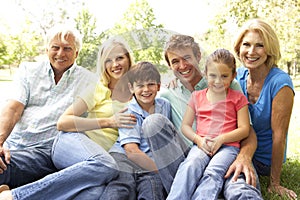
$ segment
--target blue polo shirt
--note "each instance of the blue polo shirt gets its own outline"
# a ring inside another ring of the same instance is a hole
[[[137,102],[135,98],[133,98],[129,104],[128,107],[127,113],[135,114],[137,121],[136,125],[132,129],[124,128],[119,128],[119,137],[117,141],[110,150],[109,152],[114,152],[126,154],[125,151],[122,146],[129,143],[135,143],[139,145],[140,150],[147,154],[151,159],[153,157],[152,156],[150,152],[150,149],[143,132],[142,129],[142,125],[145,118],[150,115],[149,113],[142,109],[138,103]],[[169,119],[171,119],[171,108],[170,104],[166,99],[160,98],[156,98],[155,101],[155,113],[159,113],[165,116]]]

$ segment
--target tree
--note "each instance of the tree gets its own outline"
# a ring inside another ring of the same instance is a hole
[[[7,64],[7,58],[8,54],[7,47],[4,41],[5,41],[5,36],[1,35],[0,36],[0,68],[4,67],[2,66],[6,64]]]
[[[102,34],[98,35],[95,33],[96,25],[96,21],[95,17],[93,17],[92,13],[91,15],[87,9],[83,9],[78,15],[76,19],[75,20],[76,24],[76,28],[80,31],[83,36],[83,42],[82,49],[77,59],[77,64],[81,65],[92,71],[94,71],[95,67],[96,67],[97,57],[98,50],[101,43],[101,39],[105,38],[105,33],[100,33]]]
[[[170,34],[170,32],[164,30],[162,24],[156,24],[156,19],[153,10],[149,4],[146,0],[137,0],[129,6],[129,8],[125,11],[124,16],[119,22],[115,24],[114,28],[113,28],[107,32],[111,35],[121,35],[127,41],[133,52],[133,56],[136,62],[143,60],[149,61],[155,64],[159,68],[160,72],[167,72],[167,67],[161,64],[163,59],[162,55],[163,49],[163,45]]]
[[[299,63],[300,41],[300,37],[299,33],[300,29],[300,2],[297,0],[256,0],[252,1],[242,0],[227,0],[223,8],[215,18],[213,22],[212,22],[216,28],[206,33],[205,37],[205,41],[217,45],[221,41],[230,41],[230,43],[222,43],[223,47],[231,49],[233,39],[238,27],[239,27],[246,21],[252,18],[260,18],[268,22],[275,30],[280,40],[282,57],[279,64],[279,67],[284,68],[285,65],[287,70],[290,73],[292,64],[295,72],[296,65]]]

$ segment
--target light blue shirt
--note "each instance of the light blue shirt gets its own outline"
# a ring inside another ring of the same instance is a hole
[[[14,90],[10,99],[18,101],[25,106],[24,111],[21,118],[4,144],[11,149],[21,149],[28,146],[45,142],[55,137],[58,132],[56,128],[56,124],[58,119],[61,115],[74,101],[74,99],[81,90],[87,87],[87,85],[95,79],[95,75],[86,69],[75,64],[64,73],[57,86],[54,79],[54,73],[48,60],[44,62],[27,62],[20,65],[18,73],[13,82]]]
[[[138,103],[137,102],[135,98],[134,97],[130,103],[129,102],[127,113],[131,113],[135,115],[137,120],[137,122],[133,129],[123,128],[119,128],[119,137],[117,141],[110,150],[110,152],[114,152],[126,154],[124,148],[123,150],[122,146],[129,143],[135,143],[139,145],[140,150],[147,154],[151,159],[152,156],[150,152],[150,149],[142,130],[142,125],[145,118],[150,115],[149,113],[142,109]],[[159,113],[165,116],[169,119],[171,118],[171,107],[170,103],[166,100],[162,98],[156,98],[155,101],[155,113]]]

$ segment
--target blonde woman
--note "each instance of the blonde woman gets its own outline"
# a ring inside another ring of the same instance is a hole
[[[259,19],[252,19],[243,25],[234,45],[234,49],[236,54],[244,66],[238,69],[238,73],[237,78],[245,95],[247,96],[250,103],[249,108],[253,125],[257,136],[258,143],[256,151],[253,158],[253,163],[259,175],[265,175],[270,176],[270,180],[268,188],[268,192],[276,193],[282,196],[287,196],[291,199],[296,199],[297,196],[295,192],[284,187],[280,183],[280,177],[283,163],[286,159],[286,146],[288,130],[294,99],[294,92],[292,80],[288,74],[278,68],[277,64],[281,56],[279,42],[275,32],[269,24]]]

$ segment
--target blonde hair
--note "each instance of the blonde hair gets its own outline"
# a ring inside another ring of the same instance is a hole
[[[97,74],[100,75],[100,79],[103,83],[104,85],[108,85],[110,82],[110,77],[107,72],[105,65],[106,60],[109,55],[116,47],[120,47],[125,51],[125,55],[129,60],[129,67],[128,71],[131,67],[133,62],[132,61],[132,57],[131,59],[129,48],[123,39],[118,37],[114,37],[114,38],[108,40],[102,44],[100,48],[98,53],[97,66]]]
[[[267,56],[266,64],[268,68],[277,67],[277,64],[281,57],[279,41],[277,36],[275,32],[270,25],[263,21],[259,19],[251,19],[243,25],[234,43],[234,51],[240,61],[240,47],[245,34],[251,31],[257,32],[261,37],[263,41],[264,48],[266,52]]]
[[[74,37],[76,51],[79,53],[82,47],[82,37],[80,33],[77,29],[68,26],[66,25],[60,24],[53,27],[47,32],[46,39],[46,47],[47,49],[51,47],[49,46],[54,38],[56,37],[60,39],[61,41],[66,42],[66,40],[70,37]]]

